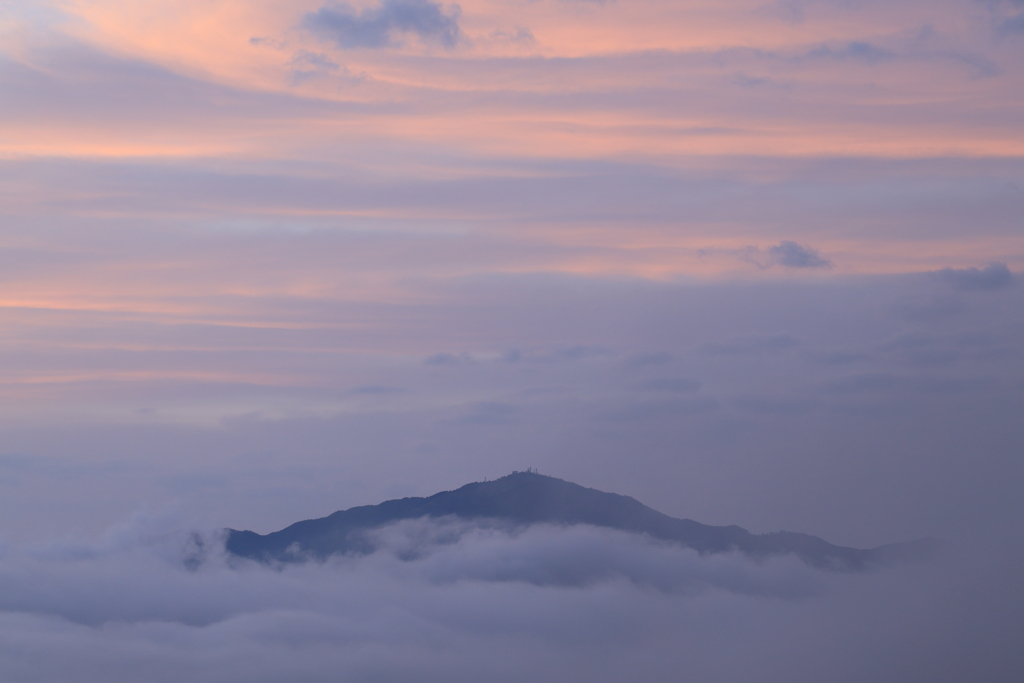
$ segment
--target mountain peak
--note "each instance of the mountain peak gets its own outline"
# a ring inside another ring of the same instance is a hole
[[[336,512],[324,518],[301,521],[279,531],[263,535],[248,531],[228,530],[226,549],[235,555],[266,562],[287,562],[309,557],[323,559],[336,553],[367,553],[375,550],[365,532],[407,519],[453,517],[468,520],[495,520],[522,527],[535,524],[586,525],[609,528],[680,544],[702,553],[740,552],[757,558],[791,553],[815,567],[835,569],[857,569],[901,559],[904,547],[920,555],[922,543],[890,545],[870,551],[836,546],[811,535],[789,532],[755,535],[738,526],[710,526],[692,520],[669,517],[628,496],[596,490],[530,470],[516,471],[494,480],[470,483],[454,490],[440,492],[428,497],[408,497]]]

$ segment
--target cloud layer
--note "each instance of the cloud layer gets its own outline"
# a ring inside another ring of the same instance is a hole
[[[6,680],[24,682],[72,678],[82,681],[131,679],[221,681],[244,676],[252,681],[294,680],[313,681],[342,680],[520,680],[527,675],[546,682],[584,675],[598,681],[614,681],[631,674],[653,681],[678,680],[680,668],[704,680],[733,680],[751,676],[770,681],[812,681],[829,671],[834,680],[952,680],[968,666],[980,673],[1014,673],[1005,660],[972,663],[970,657],[999,651],[973,631],[979,624],[943,591],[953,573],[943,565],[923,565],[869,575],[824,574],[785,558],[756,563],[738,556],[705,556],[616,532],[587,528],[535,528],[514,533],[495,528],[468,528],[456,522],[409,522],[379,532],[385,548],[369,556],[274,569],[248,564],[229,569],[213,543],[204,562],[190,571],[181,562],[182,554],[194,553],[195,541],[165,531],[165,524],[139,518],[96,543],[67,542],[6,549],[0,561],[0,576],[7,588],[0,603],[0,671]],[[896,677],[883,656],[896,647],[912,653]],[[956,646],[933,652],[936,637],[963,638]]]

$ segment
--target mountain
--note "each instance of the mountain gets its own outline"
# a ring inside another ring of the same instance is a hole
[[[648,507],[631,497],[600,491],[529,471],[516,472],[496,480],[472,483],[427,497],[410,497],[339,511],[323,518],[297,522],[284,529],[264,535],[249,531],[227,530],[226,549],[234,555],[263,562],[292,562],[307,558],[323,559],[337,553],[369,553],[374,549],[364,532],[403,520],[452,516],[466,520],[494,520],[520,526],[539,524],[571,525],[584,524],[648,535],[653,538],[681,544],[703,554],[736,551],[758,558],[788,553],[818,568],[855,570],[924,556],[932,551],[936,541],[928,539],[864,550],[833,545],[815,536],[785,531],[755,535],[738,526],[709,526],[692,520],[672,518]]]

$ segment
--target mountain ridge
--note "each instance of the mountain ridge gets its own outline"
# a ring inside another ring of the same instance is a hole
[[[227,530],[225,546],[230,554],[263,562],[295,562],[310,558],[321,560],[338,553],[366,554],[375,549],[364,533],[405,519],[453,517],[468,520],[499,520],[518,525],[544,524],[569,525],[584,524],[646,535],[662,541],[675,542],[704,554],[737,551],[755,558],[791,554],[820,569],[857,570],[926,556],[934,550],[936,540],[926,539],[865,549],[837,546],[812,535],[787,531],[756,535],[736,525],[713,526],[686,519],[673,518],[644,505],[632,497],[597,490],[530,471],[515,472],[495,480],[471,483],[426,497],[409,497],[341,510],[322,518],[299,521],[279,531],[261,535],[251,531]]]

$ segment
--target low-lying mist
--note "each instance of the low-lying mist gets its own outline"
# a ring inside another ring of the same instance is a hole
[[[584,526],[518,528],[470,524],[452,519],[407,521],[372,532],[377,550],[366,556],[336,556],[327,561],[269,566],[227,556],[219,534],[175,532],[173,520],[139,517],[94,541],[69,540],[4,547],[0,563],[0,677],[6,681],[285,681],[520,681],[524,680],[659,681],[916,681],[1015,680],[1023,668],[1008,634],[1020,633],[1020,599],[994,558],[950,548],[938,560],[865,573],[823,573],[790,556],[758,561],[736,554],[706,555],[636,535]]]

